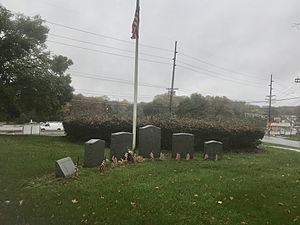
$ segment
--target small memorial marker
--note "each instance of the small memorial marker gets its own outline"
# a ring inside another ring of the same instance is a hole
[[[56,177],[68,177],[74,175],[76,171],[75,166],[71,158],[69,157],[67,157],[56,161],[55,166],[55,173]]]

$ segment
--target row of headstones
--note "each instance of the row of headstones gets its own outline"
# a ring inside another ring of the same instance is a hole
[[[149,125],[139,129],[139,155],[145,158],[155,157],[156,158],[160,157],[161,149],[161,129],[155,126]],[[194,148],[194,135],[187,133],[174,133],[172,139],[172,158],[178,158],[178,156],[185,158],[193,158]],[[84,158],[84,167],[97,167],[104,159],[105,141],[98,139],[91,139],[85,143]],[[124,156],[132,146],[132,133],[126,132],[120,132],[111,134],[111,153],[110,158],[115,157],[119,159],[123,158]],[[213,141],[204,142],[204,159],[215,160],[221,159],[223,147],[221,142]],[[64,177],[68,174],[71,174],[76,169],[70,157],[69,157],[56,161],[56,177]]]

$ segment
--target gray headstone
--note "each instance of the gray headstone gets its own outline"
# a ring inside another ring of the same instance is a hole
[[[87,168],[95,167],[99,166],[104,159],[105,143],[105,141],[98,139],[92,139],[86,142],[85,143],[84,156],[84,160],[83,167],[89,167]]]
[[[224,143],[212,140],[204,143],[204,156],[207,155],[209,160],[216,160],[216,155],[218,155],[218,159],[222,159],[223,153],[223,144]]]
[[[174,133],[172,137],[172,158],[176,158],[176,154],[179,153],[181,158],[182,159],[186,158],[186,157],[189,152],[191,160],[193,158],[194,148],[194,136],[193,134],[185,133]]]
[[[56,177],[67,177],[72,176],[75,172],[75,166],[71,158],[69,157],[67,157],[56,161],[55,166],[55,173]]]
[[[148,126],[141,127],[139,130],[139,155],[143,156],[145,158],[150,158],[150,154],[151,152],[153,153],[155,158],[159,158],[161,150],[161,129],[158,127],[151,125],[146,125]]]
[[[113,133],[111,136],[111,144],[110,146],[111,150],[110,161],[112,157],[113,156],[117,157],[117,159],[123,158],[125,153],[129,151],[128,150],[132,148],[132,133],[126,132],[120,132],[116,133]]]

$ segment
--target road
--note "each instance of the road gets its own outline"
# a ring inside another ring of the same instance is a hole
[[[22,135],[23,133],[23,131],[24,125],[20,124],[18,125],[0,125],[0,134],[17,135]],[[65,136],[65,132],[64,131],[52,130],[46,130],[48,131],[41,130],[40,132],[35,135],[52,136]]]
[[[267,143],[282,145],[283,145],[296,148],[300,148],[300,142],[298,141],[294,141],[285,139],[281,137],[265,136],[264,137],[262,140],[262,142]]]

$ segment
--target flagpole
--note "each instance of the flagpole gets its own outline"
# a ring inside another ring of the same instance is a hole
[[[135,60],[134,79],[134,96],[133,115],[133,125],[132,132],[133,136],[132,143],[132,149],[134,152],[136,148],[136,144],[137,118],[137,107],[138,89],[138,61],[139,43],[139,36],[138,33],[135,39]],[[139,0],[137,0],[136,5],[137,3],[137,9],[139,9]],[[138,27],[137,29],[139,29]],[[139,24],[138,25],[139,27]]]
[[[134,97],[133,114],[133,129],[132,131],[133,135],[132,150],[134,151],[136,147],[136,136],[137,118],[137,107],[138,89],[138,58],[139,42],[139,38],[136,38],[135,49],[135,63],[134,80]]]

